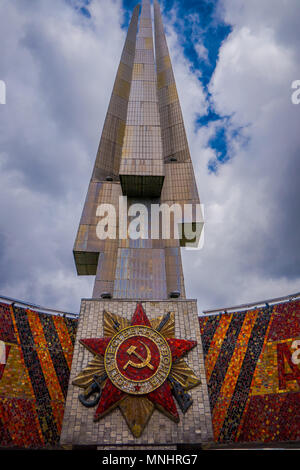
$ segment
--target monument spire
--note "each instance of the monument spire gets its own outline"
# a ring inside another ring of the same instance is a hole
[[[150,0],[143,0],[139,19],[139,5],[133,12],[105,121],[97,155],[74,247],[74,256],[78,275],[95,275],[93,298],[109,297],[113,298],[166,299],[173,295],[185,297],[185,291],[180,249],[185,243],[184,239],[168,238],[131,240],[118,238],[120,220],[116,220],[116,239],[100,239],[97,235],[97,208],[102,204],[112,204],[118,215],[120,197],[128,196],[128,209],[138,203],[143,203],[150,213],[152,204],[165,204],[171,207],[174,203],[179,204],[183,212],[184,204],[198,205],[199,200],[178,96],[158,3],[154,3],[156,63],[153,48],[153,38]],[[189,223],[195,227],[196,220],[193,216]],[[151,234],[151,219],[147,231]]]

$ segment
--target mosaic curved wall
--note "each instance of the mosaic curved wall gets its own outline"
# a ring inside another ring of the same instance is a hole
[[[268,308],[236,313],[206,316],[199,319],[200,324],[215,441],[221,443],[300,441],[300,301],[292,301]],[[77,320],[32,311],[0,303],[0,447],[39,448],[58,447],[77,325]]]
[[[215,441],[223,443],[242,442],[300,441],[300,301],[291,301],[268,308],[229,314],[223,314],[199,317],[205,361],[206,374],[211,408]]]
[[[66,394],[67,390],[77,324],[77,320],[58,316],[35,312],[28,309],[16,308],[0,302],[0,447],[42,448],[49,447],[56,447],[59,442]]]

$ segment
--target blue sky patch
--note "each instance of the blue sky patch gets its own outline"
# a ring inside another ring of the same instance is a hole
[[[219,50],[223,41],[232,32],[232,27],[221,20],[217,14],[219,0],[164,0],[161,4],[164,14],[172,21],[180,43],[183,48],[185,56],[187,57],[192,65],[192,72],[201,72],[199,79],[206,88],[216,67]],[[133,8],[138,2],[135,0],[123,0],[123,5],[126,12],[123,28],[127,28]],[[203,49],[207,51],[207,57],[199,54],[199,50]],[[177,12],[175,20],[173,16],[174,9]]]
[[[88,6],[91,2],[91,0],[65,0],[66,2],[67,3],[73,7],[78,13],[86,17],[87,18],[91,18],[91,15],[89,9],[88,11]]]
[[[232,30],[231,26],[224,23],[217,13],[219,0],[165,0],[160,3],[164,14],[174,28],[183,51],[190,64],[191,72],[197,76],[207,97],[209,104],[208,113],[204,115],[199,114],[195,121],[195,132],[201,126],[207,126],[213,122],[220,121],[214,136],[209,139],[208,146],[215,151],[216,157],[214,161],[209,162],[208,167],[209,172],[216,172],[220,164],[224,164],[230,159],[227,141],[230,121],[228,116],[221,116],[214,111],[212,97],[209,92],[208,87],[217,63],[221,45]],[[87,18],[91,17],[88,7],[92,0],[65,0],[80,14]],[[124,18],[122,28],[127,29],[134,8],[138,2],[137,0],[123,0]],[[238,129],[236,136],[231,131],[230,138],[238,137]]]
[[[91,15],[88,9],[84,6],[80,8],[79,11],[82,15],[88,18],[91,18]]]
[[[229,159],[227,140],[227,130],[224,125],[220,125],[220,127],[217,127],[215,134],[209,141],[209,146],[214,150],[216,154],[216,158],[211,160],[208,164],[208,168],[210,172],[217,172],[218,167],[220,163],[222,164],[226,163]]]

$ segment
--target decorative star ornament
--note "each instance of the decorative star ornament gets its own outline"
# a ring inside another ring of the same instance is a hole
[[[192,404],[192,398],[185,392],[201,382],[182,358],[186,354],[197,345],[198,342],[175,338],[175,327],[174,314],[170,312],[164,316],[149,320],[140,303],[138,303],[131,322],[120,316],[104,311],[104,338],[85,338],[80,340],[81,344],[94,354],[94,358],[82,372],[73,380],[73,384],[84,389],[83,393],[79,395],[79,399],[84,406],[90,407],[97,406],[94,416],[94,421],[98,421],[118,406],[134,436],[140,437],[155,408],[162,412],[175,422],[179,422],[179,416],[174,397],[184,414]]]

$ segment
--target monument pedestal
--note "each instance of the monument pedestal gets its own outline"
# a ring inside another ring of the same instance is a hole
[[[130,300],[110,300],[82,299],[68,391],[65,408],[60,444],[66,448],[84,446],[108,450],[117,448],[124,449],[176,449],[177,444],[204,444],[213,440],[211,417],[207,388],[196,300],[141,301],[143,308],[150,322],[154,319],[165,315],[169,312],[173,312],[175,320],[175,338],[196,341],[197,345],[184,356],[184,360],[202,382],[188,392],[194,402],[184,415],[178,405],[179,422],[174,422],[157,409],[154,410],[140,437],[134,437],[123,416],[121,410],[117,407],[113,409],[98,421],[94,422],[95,408],[84,407],[77,397],[83,391],[71,383],[95,356],[81,344],[80,340],[86,338],[102,338],[104,334],[104,311],[120,316],[130,321],[136,309],[137,302]]]

